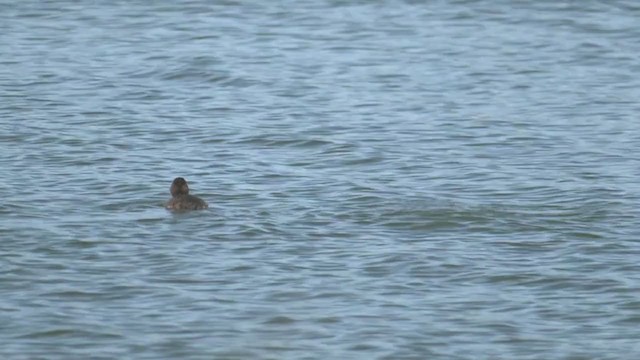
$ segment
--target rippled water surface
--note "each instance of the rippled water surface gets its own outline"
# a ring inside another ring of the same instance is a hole
[[[182,1],[17,1],[0,4],[0,356],[11,359],[635,359],[640,355],[640,151],[640,6],[634,1],[331,1]],[[187,177],[193,193],[210,202],[209,210],[174,214],[163,209],[172,178]]]

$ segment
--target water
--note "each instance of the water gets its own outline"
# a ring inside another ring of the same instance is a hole
[[[423,3],[404,1],[229,2],[180,1],[132,2],[1,2],[0,15],[0,356],[9,359],[524,359],[635,359],[640,353],[640,269],[639,102],[640,7],[633,1],[529,2],[449,1]],[[193,193],[210,202],[209,210],[175,215],[161,208],[175,175],[189,179]]]

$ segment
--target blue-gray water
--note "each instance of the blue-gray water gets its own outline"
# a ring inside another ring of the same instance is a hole
[[[3,1],[0,11],[0,358],[16,359],[637,359],[640,354],[640,62],[640,5],[635,1],[372,1],[283,1],[104,1]],[[174,214],[163,209],[173,177],[186,176],[193,192],[212,205],[205,211]]]

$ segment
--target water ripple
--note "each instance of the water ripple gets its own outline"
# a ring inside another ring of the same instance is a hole
[[[638,6],[631,1],[534,3],[446,1],[440,3],[323,1],[303,6],[289,2],[254,3],[185,1],[142,3],[15,2],[0,4],[3,55],[0,61],[0,195],[0,315],[0,355],[5,358],[96,358],[363,359],[579,358],[618,359],[637,354],[639,221],[637,98]],[[212,204],[206,211],[175,214],[163,209],[173,177],[186,176],[192,192]]]

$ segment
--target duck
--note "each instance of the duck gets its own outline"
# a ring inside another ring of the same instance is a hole
[[[172,198],[165,203],[165,208],[171,210],[199,210],[208,208],[208,203],[198,197],[189,194],[189,188],[186,180],[182,177],[176,177],[171,184],[170,191]]]

